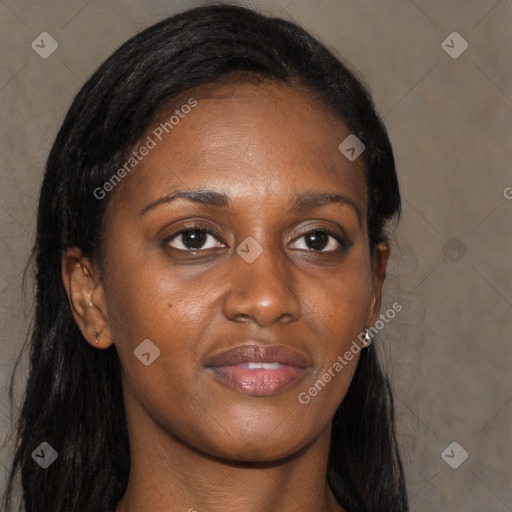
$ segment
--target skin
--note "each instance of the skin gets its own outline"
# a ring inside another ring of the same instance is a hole
[[[85,258],[78,247],[67,250],[63,258],[62,275],[75,319],[88,343],[102,350],[114,343],[120,356],[131,453],[130,482],[116,512],[223,511],[257,512],[342,511],[325,481],[332,416],[345,395],[357,365],[357,355],[306,406],[298,401],[298,394],[308,390],[350,346],[362,330],[374,324],[380,308],[382,284],[389,251],[386,244],[380,244],[371,256],[366,229],[366,195],[361,158],[350,163],[337,147],[351,131],[302,89],[266,84],[219,85],[210,94],[193,94],[199,104],[146,156],[112,193],[105,218],[105,254],[102,277],[95,262]],[[289,345],[304,354],[311,364],[298,381],[273,396],[254,397],[220,384],[203,365],[209,356],[252,340]],[[208,206],[181,199],[159,205],[141,216],[142,208],[172,191],[204,188],[227,194],[230,206]],[[349,198],[356,205],[333,203],[292,211],[289,204],[294,195],[305,192],[335,192]],[[191,251],[180,234],[169,242],[169,237],[190,224],[195,219],[218,231],[220,236],[207,235],[200,250]],[[149,339],[162,351],[150,366],[143,365],[132,353],[144,339]],[[264,249],[256,260],[249,264],[234,250],[249,235]],[[305,234],[320,228],[332,228],[345,245],[343,251],[330,235],[318,246]]]

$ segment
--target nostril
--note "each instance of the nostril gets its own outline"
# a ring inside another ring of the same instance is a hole
[[[237,314],[234,319],[235,321],[246,322],[250,321],[250,316],[246,314]]]

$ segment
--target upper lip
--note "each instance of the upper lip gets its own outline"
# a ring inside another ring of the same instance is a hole
[[[285,365],[289,365],[304,368],[309,365],[308,358],[300,352],[288,346],[275,344],[269,345],[256,344],[241,345],[221,352],[209,358],[206,364],[207,367],[215,367],[233,365],[252,362],[267,363],[276,362]]]

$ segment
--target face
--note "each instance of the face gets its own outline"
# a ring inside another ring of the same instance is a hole
[[[207,454],[235,460],[274,460],[293,454],[330,428],[330,420],[347,391],[357,364],[358,354],[341,365],[339,357],[345,355],[365,326],[373,325],[380,303],[380,293],[387,252],[382,248],[375,253],[372,266],[366,228],[366,195],[361,158],[349,162],[337,147],[351,132],[303,91],[282,85],[219,85],[211,94],[190,94],[198,102],[160,141],[154,134],[158,124],[148,132],[156,144],[112,192],[105,219],[105,252],[102,281],[89,289],[96,311],[101,311],[100,349],[114,342],[121,361],[127,410],[132,422],[153,422],[169,435]],[[152,340],[143,345],[147,366],[133,354],[143,340]],[[78,321],[89,340],[87,321]],[[161,352],[153,361],[155,346]]]

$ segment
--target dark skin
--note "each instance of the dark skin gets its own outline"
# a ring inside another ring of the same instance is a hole
[[[76,321],[88,343],[102,350],[114,343],[120,356],[131,453],[130,482],[116,512],[222,511],[253,512],[343,511],[327,485],[326,474],[332,416],[345,395],[357,365],[358,355],[306,405],[297,400],[298,393],[308,390],[349,347],[354,339],[377,319],[389,248],[382,243],[370,254],[366,223],[367,198],[361,158],[351,162],[338,151],[338,145],[351,131],[302,89],[271,84],[219,85],[213,94],[193,95],[199,103],[133,170],[111,195],[105,218],[105,255],[101,279],[98,265],[76,248],[68,249],[63,258],[63,280]],[[254,397],[220,383],[203,366],[208,356],[252,340],[288,345],[306,356],[310,365],[292,385],[270,396]],[[175,190],[207,189],[228,195],[229,206],[204,205],[180,198],[140,214],[145,206]],[[291,199],[302,192],[339,193],[350,201],[290,209]],[[183,228],[190,229],[191,220],[216,230],[217,235],[204,235],[203,243],[191,248],[190,235],[171,237]],[[132,353],[144,339],[150,339],[162,352],[150,366],[143,365]],[[235,249],[249,235],[264,249],[256,260],[248,264]],[[317,235],[323,229],[332,229],[339,240],[329,234]],[[307,234],[317,230],[316,239]]]

